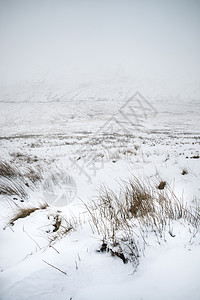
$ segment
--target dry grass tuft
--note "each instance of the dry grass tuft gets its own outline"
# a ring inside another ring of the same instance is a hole
[[[3,161],[0,161],[0,176],[5,177],[15,177],[19,175],[19,173],[18,169],[13,166],[10,166],[12,165],[8,163]]]
[[[28,195],[28,189],[35,189],[36,186],[35,183],[42,180],[41,172],[40,168],[36,169],[32,167],[28,167],[23,170],[19,170],[19,169],[6,162],[0,161],[0,195],[15,196],[17,196],[21,199],[22,203],[26,197],[27,199]]]
[[[32,167],[29,166],[26,170],[25,175],[24,173],[24,177],[29,179],[30,181],[34,183],[38,181],[41,181],[43,179],[42,176],[41,171],[40,169],[36,169]]]
[[[43,204],[42,204],[38,207],[18,207],[18,208],[15,214],[9,222],[9,225],[14,225],[14,221],[15,222],[19,219],[28,217],[30,215],[36,211],[39,210],[43,210],[47,208],[49,204],[45,203]]]
[[[52,231],[48,231],[48,236],[49,246],[51,247],[58,241],[62,239],[71,232],[74,231],[77,226],[77,220],[73,219],[68,220],[59,213],[56,213],[53,217],[53,229]]]
[[[149,185],[145,185],[135,178],[122,186],[118,194],[106,187],[102,188],[98,199],[90,204],[85,205],[90,215],[90,225],[93,232],[97,232],[102,238],[103,242],[99,251],[102,252],[101,248],[111,253],[112,255],[120,257],[124,262],[131,261],[137,266],[138,258],[143,250],[140,241],[141,239],[146,246],[146,238],[148,235],[153,233],[156,237],[157,242],[161,244],[161,240],[165,239],[165,234],[169,229],[170,225],[173,221],[182,219],[183,221],[192,226],[195,230],[199,230],[200,225],[199,210],[196,204],[193,208],[189,208],[180,201],[177,198],[171,190],[161,191],[155,190]]]
[[[27,188],[26,184],[21,180],[17,178],[18,179],[14,178],[0,177],[0,195],[17,196],[18,196],[22,199],[28,198],[27,197],[28,195],[26,190]]]

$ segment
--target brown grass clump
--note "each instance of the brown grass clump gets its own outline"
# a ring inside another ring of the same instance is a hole
[[[36,185],[35,185],[37,181],[41,181],[42,177],[41,175],[41,171],[39,167],[36,169],[30,166],[20,171],[16,167],[9,163],[8,162],[0,161],[0,195],[14,196],[18,196],[21,200],[22,203],[26,197],[27,199],[28,195],[28,189],[35,189]]]
[[[22,199],[26,198],[27,196],[26,186],[24,182],[22,180],[14,178],[0,177],[0,195],[6,195],[11,196],[15,195],[20,197]]]
[[[138,247],[138,243],[137,239],[142,239],[146,246],[146,237],[151,233],[155,234],[157,242],[160,244],[163,239],[165,240],[165,234],[166,230],[170,231],[169,229],[170,225],[173,221],[181,219],[188,224],[198,231],[200,227],[199,209],[196,204],[193,208],[189,208],[180,201],[177,198],[170,189],[161,192],[153,188],[149,185],[143,185],[138,179],[134,178],[123,185],[118,193],[117,193],[106,187],[102,188],[98,199],[90,204],[85,205],[91,217],[90,224],[92,231],[97,233],[102,236],[103,243],[98,252],[108,251],[112,255],[120,257],[124,263],[128,261],[134,262],[137,266],[138,258],[142,250]]]
[[[0,176],[7,177],[15,177],[19,175],[19,171],[14,166],[10,166],[12,165],[8,163],[3,161],[0,161]]]
[[[14,225],[14,221],[15,222],[19,219],[28,217],[30,215],[36,211],[38,210],[42,210],[47,208],[49,204],[45,203],[43,204],[42,204],[38,207],[26,207],[28,208],[22,207],[18,207],[18,208],[15,214],[9,222],[10,225]]]

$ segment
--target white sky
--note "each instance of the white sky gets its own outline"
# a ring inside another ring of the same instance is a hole
[[[183,77],[193,80],[200,79],[200,63],[199,59],[200,47],[200,0],[177,1],[146,0],[106,0],[90,0],[47,0],[23,0],[0,0],[0,69],[1,80],[25,79],[44,74],[49,74],[55,78],[70,73],[74,76],[80,75],[88,77],[98,74],[105,74],[119,70],[123,70],[136,76],[157,77],[165,76],[170,78]]]

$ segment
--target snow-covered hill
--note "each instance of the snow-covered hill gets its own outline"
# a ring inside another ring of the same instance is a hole
[[[200,2],[195,0],[185,1],[180,0],[156,1],[119,0],[33,1],[0,1],[0,210],[0,300],[7,300],[101,300],[198,300],[200,296],[200,231],[200,79],[200,34]]]

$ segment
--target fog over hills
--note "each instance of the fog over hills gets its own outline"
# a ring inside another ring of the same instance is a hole
[[[134,0],[116,1],[92,1],[88,0],[66,1],[14,1],[0,1],[0,36],[1,40],[0,53],[0,63],[1,101],[49,101],[51,92],[55,94],[54,99],[70,100],[82,97],[107,98],[116,98],[116,94],[131,94],[138,90],[149,98],[178,99],[191,99],[200,100],[200,62],[199,58],[200,48],[200,2],[195,0],[189,1],[138,1]],[[78,89],[80,93],[70,93]]]

